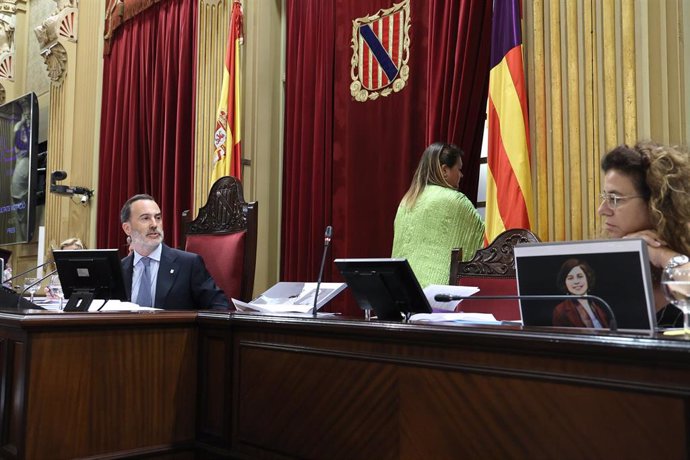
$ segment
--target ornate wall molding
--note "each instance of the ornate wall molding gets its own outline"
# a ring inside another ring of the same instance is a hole
[[[104,30],[104,53],[107,55],[110,51],[110,42],[116,29],[125,22],[162,0],[107,0]]]
[[[60,86],[64,78],[67,65],[67,52],[63,45],[57,42],[48,49],[41,53],[43,56],[47,68],[48,76],[55,86]]]
[[[78,35],[78,0],[52,0],[56,2],[56,8],[53,13],[42,22],[42,24],[34,29],[40,48],[40,52],[43,57],[47,67],[48,75],[52,83],[57,86],[61,85],[64,78],[67,65],[67,51],[59,41],[63,39],[76,44]]]
[[[0,0],[0,79],[14,80],[14,69],[15,41],[14,36],[16,24],[16,0]]]
[[[6,91],[3,85],[1,83],[0,86],[0,105],[5,103],[6,99]]]

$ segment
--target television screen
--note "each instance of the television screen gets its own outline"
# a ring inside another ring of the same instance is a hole
[[[0,106],[0,245],[6,245],[30,242],[33,236],[35,215],[38,142],[38,102],[34,93],[29,94]]]
[[[91,299],[110,299],[127,300],[120,260],[117,249],[97,249],[93,250],[54,250],[53,253],[60,281],[65,298],[69,300],[65,310],[73,304],[71,296],[87,298],[89,304]],[[83,309],[89,308],[87,303]]]
[[[410,314],[415,313],[432,313],[431,307],[418,281],[406,259],[387,259],[335,259],[335,264],[345,279],[359,306],[364,310],[372,309],[380,320],[389,320],[400,321]]]

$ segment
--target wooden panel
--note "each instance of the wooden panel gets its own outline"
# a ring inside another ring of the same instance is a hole
[[[23,413],[25,398],[25,370],[26,348],[24,343],[7,339],[3,341],[2,352],[2,401],[0,405],[0,413],[2,414],[1,451],[3,458],[20,458],[23,454],[23,437],[24,433],[23,418]]]
[[[312,319],[201,312],[175,313],[155,315],[0,314],[0,352],[14,342],[20,344],[2,356],[5,403],[2,422],[12,421],[13,430],[4,430],[2,458],[112,458],[226,456],[249,458],[683,458],[689,457],[690,342],[666,337],[543,328],[414,325],[325,318]]]
[[[400,390],[402,443],[402,458],[445,458],[452,451],[459,458],[682,458],[685,451],[685,415],[683,399],[562,383],[557,383],[521,378],[407,368],[401,374]]]
[[[146,448],[191,444],[194,438],[196,379],[196,335],[192,328],[173,328],[106,330],[95,333],[75,331],[36,333],[32,339],[31,382],[28,391],[26,458],[66,458]]]
[[[0,341],[0,448],[4,452],[6,452],[5,446],[7,445],[7,423],[9,418],[6,414],[8,401],[8,388],[7,383],[10,376],[8,349],[9,345],[9,339],[3,337]]]
[[[239,383],[236,440],[238,445],[246,447],[259,446],[263,449],[290,457],[305,458],[375,458],[380,459],[397,458],[400,442],[397,411],[398,388],[397,368],[393,365],[349,359],[343,356],[327,356],[308,353],[297,353],[241,344],[238,363]]]
[[[9,363],[12,370],[11,376],[8,380],[9,389],[8,393],[9,397],[9,414],[8,445],[13,447],[17,453],[21,458],[22,450],[21,446],[24,442],[25,428],[23,421],[26,397],[26,347],[24,343],[18,342],[14,342],[10,348],[11,362]]]
[[[309,458],[447,458],[451,455],[472,458],[649,458],[681,458],[685,451],[685,397],[650,394],[646,391],[632,391],[613,382],[595,381],[596,386],[588,386],[586,381],[519,373],[497,366],[489,373],[481,369],[432,369],[434,363],[413,365],[331,351],[244,342],[240,346],[236,448],[259,456],[258,445],[267,452],[290,457]]]
[[[228,446],[230,442],[231,398],[232,393],[231,380],[231,361],[232,353],[226,331],[214,329],[204,331],[199,335],[200,363],[198,374],[199,378],[198,429],[200,440]]]
[[[646,338],[577,333],[568,334],[505,328],[446,328],[358,322],[255,318],[249,321],[236,314],[229,326],[235,342],[234,407],[232,454],[264,458],[687,458],[689,433],[687,405],[690,398],[690,365],[685,362],[689,348],[682,342]]]

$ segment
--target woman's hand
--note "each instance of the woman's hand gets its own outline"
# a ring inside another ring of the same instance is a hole
[[[658,248],[663,246],[667,246],[666,242],[660,238],[656,231],[649,229],[631,233],[622,237],[625,238],[639,238],[644,239],[648,246],[654,248]]]
[[[642,231],[631,233],[624,236],[623,238],[642,238],[647,244],[650,263],[655,267],[664,268],[670,259],[679,253],[668,247],[666,242],[660,238],[656,231],[652,230],[642,230]]]
[[[59,297],[53,293],[50,287],[51,286],[46,286],[45,289],[45,296],[53,300],[57,300]]]

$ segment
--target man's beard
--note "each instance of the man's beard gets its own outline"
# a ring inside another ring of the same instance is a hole
[[[156,249],[162,242],[164,237],[164,233],[162,229],[157,229],[156,231],[160,236],[159,241],[153,242],[144,235],[136,230],[132,229],[131,234],[132,244],[135,249],[138,248],[146,249],[150,252]]]

